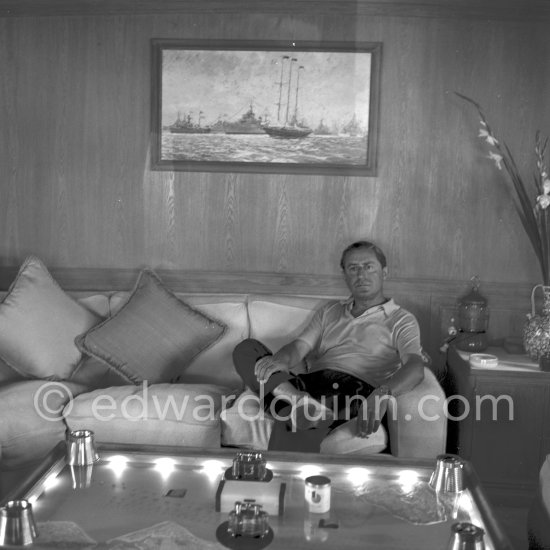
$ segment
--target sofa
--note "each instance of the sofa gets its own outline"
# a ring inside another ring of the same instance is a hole
[[[151,269],[141,271],[133,287],[123,291],[64,291],[38,257],[31,256],[25,260],[8,290],[1,293],[0,314],[0,497],[32,469],[65,434],[67,429],[92,429],[98,441],[107,442],[204,447],[229,447],[266,450],[273,419],[261,413],[257,399],[243,385],[233,366],[232,353],[237,344],[248,337],[260,340],[274,351],[293,339],[327,298],[322,296],[281,296],[270,294],[229,294],[221,292],[173,292]],[[388,452],[397,457],[433,459],[446,449],[445,395],[432,371],[426,367],[424,381],[412,391],[397,398],[397,407],[389,406],[387,428],[381,428],[366,447],[345,450],[362,454]]]

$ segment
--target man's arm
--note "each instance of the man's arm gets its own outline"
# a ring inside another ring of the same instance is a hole
[[[296,339],[278,350],[274,355],[265,357],[258,361],[255,368],[255,374],[260,382],[266,381],[270,376],[276,372],[289,372],[292,368],[300,363],[311,350],[310,344],[300,339]]]
[[[384,385],[388,387],[392,396],[399,396],[415,388],[424,378],[424,362],[422,356],[415,354],[411,354],[402,358],[402,365],[401,367]]]
[[[276,372],[288,372],[294,367],[298,365],[314,347],[317,340],[321,337],[322,332],[323,306],[316,311],[311,320],[304,330],[300,333],[296,339],[281,348],[272,356],[267,356],[261,359],[256,363],[255,370],[255,374],[259,382],[265,382],[270,376]]]
[[[391,391],[393,395],[398,396],[411,390],[424,379],[424,362],[420,334],[420,328],[416,319],[413,315],[407,312],[396,325],[394,336],[394,343],[400,358],[401,364],[401,368],[396,371],[392,377],[385,382]]]
[[[411,390],[423,380],[424,376],[424,363],[422,357],[416,354],[411,354],[405,358],[400,369],[380,387],[373,390],[361,407],[358,414],[357,421],[357,435],[364,438],[377,431],[383,418],[387,411],[388,401]]]

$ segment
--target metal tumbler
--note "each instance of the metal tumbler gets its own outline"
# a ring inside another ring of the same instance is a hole
[[[72,466],[83,466],[90,465],[100,459],[95,447],[94,436],[94,432],[89,430],[77,430],[68,432],[67,437],[67,463]]]
[[[25,546],[31,544],[38,535],[32,511],[32,505],[26,500],[11,500],[4,507],[0,508],[0,546]]]
[[[481,528],[471,523],[465,522],[460,522],[452,525],[451,530],[452,534],[448,545],[447,550],[484,550],[485,548],[484,537],[485,531]]]
[[[462,460],[459,456],[451,454],[442,454],[437,457],[436,466],[429,482],[430,487],[435,491],[441,493],[458,493],[462,491],[464,487],[463,472],[464,464]]]

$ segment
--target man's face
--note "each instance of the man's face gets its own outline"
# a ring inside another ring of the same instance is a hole
[[[387,275],[387,267],[382,267],[373,250],[365,248],[359,248],[349,251],[346,255],[344,262],[344,277],[347,285],[355,299],[373,299],[382,296],[383,288],[383,281]]]

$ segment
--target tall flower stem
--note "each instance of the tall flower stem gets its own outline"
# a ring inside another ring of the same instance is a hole
[[[535,150],[537,157],[537,164],[538,172],[535,176],[534,184],[535,192],[530,194],[527,189],[508,146],[496,138],[480,105],[470,98],[455,91],[457,96],[466,101],[475,107],[481,119],[481,127],[479,137],[483,138],[493,149],[489,151],[489,158],[494,161],[499,171],[504,166],[515,193],[512,197],[515,209],[531,243],[538,260],[545,285],[550,284],[550,239],[549,235],[550,225],[548,218],[548,214],[550,203],[550,181],[544,161],[548,140],[541,141],[540,132],[537,132]]]

